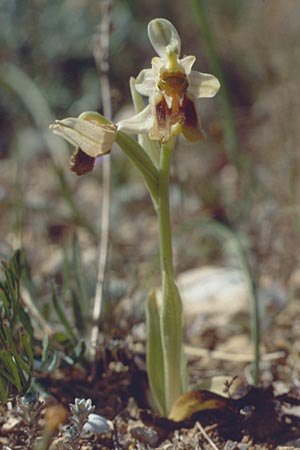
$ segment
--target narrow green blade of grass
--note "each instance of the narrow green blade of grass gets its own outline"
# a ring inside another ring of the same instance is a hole
[[[3,358],[3,362],[5,359],[5,365],[10,375],[9,374],[12,384],[16,386],[18,392],[22,392],[22,384],[19,372],[15,361],[11,353],[12,351],[10,347],[6,347],[5,349],[4,347],[2,354]]]
[[[33,327],[31,323],[30,318],[26,311],[25,312],[24,308],[20,307],[19,312],[19,317],[20,321],[26,332],[27,332],[31,339],[33,338]]]
[[[7,356],[5,352],[5,350],[0,350],[0,362],[2,362],[2,364],[0,364],[0,379],[4,380],[5,379],[6,380],[14,386],[15,386],[15,381],[13,375],[12,375],[10,370],[10,366],[7,360]]]
[[[85,331],[85,326],[86,322],[83,316],[81,308],[81,303],[79,299],[79,296],[77,291],[73,291],[72,294],[72,299],[71,299],[73,314],[76,327],[79,333],[80,331],[81,335],[84,335]]]
[[[75,233],[73,237],[72,249],[73,251],[73,264],[74,268],[76,285],[77,289],[77,296],[79,301],[80,307],[81,312],[84,320],[81,327],[84,328],[89,316],[89,298],[87,286],[85,278],[80,248],[77,234]]]
[[[15,286],[15,281],[12,276],[11,272],[8,266],[5,272],[5,278],[7,289],[8,296],[9,300],[9,305],[7,319],[12,323],[14,323],[16,316],[16,312],[18,301],[18,297]]]
[[[76,344],[77,340],[75,335],[73,332],[72,326],[68,320],[60,305],[57,295],[56,290],[53,284],[51,284],[51,297],[54,308],[61,323],[64,327],[69,337],[74,345]]]
[[[42,341],[42,361],[44,364],[47,360],[49,355],[50,343],[49,335],[47,334],[45,334]]]
[[[15,359],[16,365],[18,369],[23,369],[19,371],[20,375],[21,379],[22,379],[22,370],[25,371],[25,373],[29,373],[30,371],[30,366],[29,366],[18,352],[16,348],[16,345],[11,334],[11,330],[10,330],[9,326],[4,326],[4,330],[6,338],[6,341],[10,349],[13,358]]]
[[[84,324],[85,322],[82,311],[82,306],[79,300],[79,289],[74,289],[71,282],[72,278],[76,278],[76,268],[75,271],[75,277],[72,276],[73,267],[71,266],[70,259],[67,254],[67,250],[64,248],[64,254],[62,272],[63,277],[62,290],[62,294],[63,298],[69,297],[69,293],[72,292],[71,298],[71,302],[76,329],[82,334],[84,333]],[[79,265],[83,266],[81,262],[81,257],[79,256],[80,260]],[[75,252],[73,248],[73,259],[75,259],[74,252]],[[77,242],[78,248],[80,244]],[[76,284],[78,285],[78,281]],[[73,263],[74,266],[74,260]]]
[[[72,272],[71,268],[70,259],[68,256],[68,252],[66,246],[64,246],[63,251],[62,275],[62,294],[64,298],[70,292],[71,286],[71,282],[72,276],[71,272]]]
[[[34,356],[32,346],[32,342],[29,336],[28,337],[22,328],[19,331],[19,333],[20,341],[26,353],[26,357],[27,356],[30,369],[31,370],[33,370],[34,364]]]
[[[4,385],[3,381],[2,380],[0,375],[0,402],[6,403],[8,400],[9,395],[8,394],[7,390]],[[0,374],[1,374],[1,368],[0,370]]]
[[[57,352],[54,352],[52,357],[51,359],[47,361],[47,370],[49,373],[51,372],[60,366],[61,362],[61,360]]]
[[[236,128],[234,114],[227,81],[223,69],[214,41],[213,35],[210,28],[209,21],[207,20],[206,9],[202,0],[193,0],[192,3],[193,4],[194,16],[201,33],[201,36],[205,44],[207,54],[213,73],[219,80],[221,84],[220,96],[223,113],[223,126],[224,130],[225,146],[228,156],[229,161],[233,164],[238,165],[239,149],[239,141]]]
[[[5,317],[9,317],[10,313],[9,302],[8,298],[8,294],[7,289],[5,285],[0,283],[0,297],[2,305],[2,306],[4,310]]]

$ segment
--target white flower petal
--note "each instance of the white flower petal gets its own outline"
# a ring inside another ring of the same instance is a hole
[[[130,84],[130,90],[134,108],[136,114],[143,110],[145,106],[144,100],[141,94],[139,93],[138,93],[135,86],[136,80],[134,77],[130,77],[129,86]]]
[[[154,75],[159,76],[162,71],[167,68],[167,62],[166,58],[154,57],[153,57],[151,61],[152,68]]]
[[[135,84],[135,88],[140,95],[148,96],[148,97],[155,91],[157,83],[157,77],[154,73],[152,69],[143,69],[139,74],[136,79]]]
[[[191,69],[196,59],[195,56],[191,55],[183,58],[178,61],[180,67],[183,68],[186,75],[190,75],[191,71]]]
[[[188,78],[189,84],[188,88],[188,92],[192,94],[195,98],[208,97],[213,97],[218,91],[220,87],[220,83],[218,79],[214,76],[210,74],[203,73],[192,71]]]
[[[151,20],[148,26],[148,35],[151,43],[157,54],[163,58],[168,54],[175,53],[179,55],[181,48],[181,41],[177,31],[173,25],[168,20],[161,18]]]
[[[86,120],[77,118],[67,118],[60,121],[58,119],[54,124],[50,125],[50,128],[54,133],[59,135],[64,138],[73,145],[80,148],[87,155],[95,158],[109,152],[116,137],[116,126],[112,124],[100,124]]]
[[[152,111],[151,105],[148,105],[139,113],[127,119],[122,120],[116,124],[119,131],[135,134],[146,133],[153,127],[154,123],[154,115]]]

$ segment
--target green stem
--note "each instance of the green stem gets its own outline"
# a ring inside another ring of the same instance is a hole
[[[172,234],[170,220],[169,193],[169,174],[172,154],[174,149],[174,140],[171,142],[166,144],[162,144],[160,157],[159,178],[159,192],[158,207],[157,211],[159,223],[160,251],[161,274],[167,265],[170,275],[173,275],[173,263],[172,240]]]
[[[182,371],[183,355],[182,351],[183,325],[183,319],[182,302],[177,288],[174,282],[173,275],[172,233],[170,219],[169,194],[169,176],[171,159],[174,148],[175,140],[172,140],[166,144],[162,144],[161,149],[159,173],[158,194],[158,206],[157,210],[159,225],[160,247],[160,256],[162,283],[162,302],[160,310],[160,323],[161,345],[163,360],[164,394],[164,398],[165,414],[169,414],[174,403],[182,393],[183,388]]]

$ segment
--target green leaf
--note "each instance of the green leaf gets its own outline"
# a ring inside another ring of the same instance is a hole
[[[82,314],[81,305],[80,301],[79,300],[79,296],[77,292],[73,290],[72,295],[72,300],[71,298],[73,313],[75,322],[77,330],[82,334],[84,334],[86,326],[86,322]]]
[[[14,359],[18,370],[23,381],[22,372],[23,370],[26,374],[30,372],[30,367],[28,363],[24,360],[18,352],[16,348],[16,345],[11,334],[11,330],[8,326],[4,326],[4,330],[6,338],[6,342],[9,347],[9,351],[10,351],[12,356]]]
[[[16,386],[18,391],[21,392],[22,390],[22,385],[19,370],[18,372],[18,367],[16,363],[11,354],[11,348],[7,347],[9,348],[4,349],[4,356],[6,360],[7,365],[11,375],[13,378],[13,384]]]
[[[3,381],[4,377],[7,381],[9,381],[14,387],[15,383],[14,377],[10,370],[10,365],[7,358],[7,353],[6,349],[2,349],[4,350],[0,350],[0,361],[2,364],[3,365],[0,364],[0,373]]]
[[[3,380],[2,382],[1,376],[0,377],[0,401],[3,401],[1,402],[6,403],[8,399],[8,394],[7,389],[4,385]],[[1,375],[1,367],[0,369],[0,375]]]
[[[49,355],[50,343],[49,335],[47,334],[45,334],[42,341],[42,361],[44,364],[47,360]]]
[[[20,342],[22,345],[26,353],[26,357],[27,356],[30,369],[30,374],[34,367],[34,357],[32,347],[32,341],[28,335],[21,329],[20,328],[19,334],[20,338]]]
[[[47,370],[49,373],[51,372],[58,367],[59,367],[60,363],[60,359],[57,352],[54,352],[54,353],[51,359],[47,361]]]
[[[149,294],[146,303],[146,317],[147,339],[146,349],[147,361],[147,371],[151,390],[158,410],[161,415],[166,415],[164,380],[164,372],[163,355],[160,330],[160,323],[159,310],[157,302],[155,290],[152,290]]]
[[[78,302],[77,307],[80,311],[80,315],[82,316],[82,323],[78,326],[79,330],[84,330],[89,314],[89,298],[88,291],[86,283],[84,276],[84,271],[82,261],[80,248],[78,238],[76,232],[73,237],[73,243],[72,247],[73,251],[73,262],[75,274],[76,288],[77,297],[79,301]]]
[[[161,315],[160,316],[161,336],[163,355],[165,379],[165,387],[166,409],[168,413],[177,399],[182,393],[185,388],[185,384],[187,377],[184,367],[182,367],[184,361],[182,339],[183,341],[183,310],[181,298],[172,276],[166,263],[163,272],[162,295]]]
[[[76,344],[77,340],[72,328],[72,327],[59,303],[59,301],[57,295],[56,290],[53,284],[51,284],[51,289],[52,293],[51,297],[54,308],[61,323],[64,327],[73,344]]]
[[[2,302],[2,305],[4,309],[4,313],[6,317],[8,317],[10,313],[10,308],[9,304],[8,295],[6,287],[4,284],[0,284],[0,298]]]
[[[71,288],[71,281],[72,277],[71,272],[71,266],[70,261],[68,255],[67,249],[64,245],[63,252],[62,275],[62,294],[65,299],[66,294],[67,295]]]
[[[0,328],[0,399],[5,401],[5,399],[18,394],[23,394],[28,388],[30,384],[33,367],[33,354],[31,346],[32,327],[29,316],[24,309],[20,301],[20,282],[24,266],[24,259],[21,251],[16,251],[10,261],[2,264],[4,275],[0,284],[0,311],[1,315]]]
[[[230,90],[220,58],[218,49],[215,44],[214,37],[210,23],[207,17],[205,2],[202,0],[193,0],[192,4],[194,11],[194,18],[198,25],[208,58],[210,64],[215,76],[218,78],[221,84],[222,88],[220,92],[220,99],[222,111],[225,146],[225,151],[227,152],[228,158],[231,164],[237,165],[239,161],[239,140],[235,121],[234,110],[230,96]]]
[[[31,323],[30,318],[26,311],[21,307],[19,309],[19,318],[24,328],[32,340],[33,336],[33,327]]]
[[[53,334],[52,337],[56,342],[60,344],[65,345],[69,343],[69,339],[64,333],[60,332],[57,332]]]

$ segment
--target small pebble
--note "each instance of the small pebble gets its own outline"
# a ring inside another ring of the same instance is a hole
[[[148,427],[139,426],[135,426],[130,429],[130,433],[132,437],[143,443],[151,446],[155,446],[157,444],[158,440],[158,436],[157,432],[153,429]]]
[[[238,450],[248,450],[249,446],[249,444],[245,443],[239,443],[237,447],[240,449]]]
[[[21,422],[19,418],[11,417],[5,422],[2,427],[2,431],[7,432],[9,432],[16,428],[20,423]]]
[[[83,431],[86,433],[91,432],[95,434],[101,434],[109,432],[112,428],[110,422],[107,420],[102,416],[92,413],[88,415],[88,420],[83,426]]]

